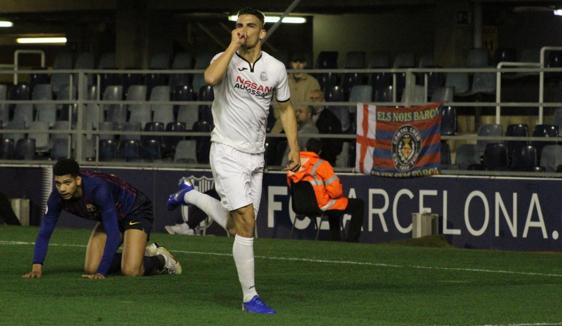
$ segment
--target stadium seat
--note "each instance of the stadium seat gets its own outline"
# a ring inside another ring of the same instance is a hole
[[[527,124],[511,124],[507,126],[506,132],[505,136],[516,137],[528,137],[528,128]],[[511,163],[512,161],[512,154],[516,151],[520,151],[524,147],[528,145],[528,141],[507,141],[508,151],[508,158]]]
[[[310,219],[316,231],[315,239],[319,239],[320,229],[322,222],[328,222],[328,216],[324,211],[320,210],[311,184],[305,180],[297,183],[290,183],[289,190],[291,202],[291,208],[296,215],[291,228],[290,236],[292,237],[297,219],[302,220],[306,217]],[[319,223],[316,218],[321,218]]]
[[[1,142],[0,153],[0,158],[3,159],[14,159],[15,153],[15,142],[13,139],[9,138],[3,138]]]
[[[156,70],[165,70],[170,69],[170,55],[167,53],[157,53],[150,58],[149,69]],[[150,73],[147,77],[147,84],[151,90],[155,86],[169,85],[169,75],[161,73]]]
[[[328,104],[327,109],[331,111],[339,120],[341,124],[343,133],[344,132],[348,131],[351,125],[350,116],[349,110],[347,106],[343,106],[339,105],[337,106]],[[341,87],[337,86],[332,86],[325,95],[326,99],[326,102],[345,102],[345,96]]]
[[[206,121],[212,126],[214,125],[211,108],[211,105],[200,105],[198,111],[199,121]],[[213,101],[214,97],[213,88],[207,85],[200,88],[198,95],[198,101]]]
[[[122,130],[126,132],[135,132],[140,133],[142,126],[140,122],[126,122],[122,124]],[[140,134],[122,134],[120,140],[140,140],[141,138]]]
[[[457,126],[456,115],[456,111],[454,107],[447,105],[441,105],[440,108],[441,118],[441,122],[440,129],[441,135],[454,135],[456,131]]]
[[[502,143],[487,143],[485,149],[483,159],[484,166],[486,170],[506,170],[508,165],[507,162],[507,147]]]
[[[69,152],[69,141],[67,138],[63,139],[59,139],[54,139],[53,144],[50,155],[51,159],[56,160],[58,160],[64,158],[68,158],[70,157]]]
[[[562,127],[562,108],[556,108],[554,112],[553,120],[553,124],[558,127],[559,131]]]
[[[481,154],[476,145],[474,144],[460,144],[456,149],[456,157],[455,164],[458,169],[464,170],[468,170],[472,169],[472,167],[481,165]]]
[[[84,107],[83,117],[84,125],[83,129],[90,130],[98,130],[99,121],[103,120],[103,112],[99,111],[100,106],[95,103],[87,103]],[[92,85],[87,89],[86,99],[92,101],[97,100],[97,90],[96,86]]]
[[[562,164],[562,145],[554,144],[550,144],[543,147],[542,152],[540,158],[540,166],[544,167],[546,172],[557,172],[557,167]],[[537,155],[538,157],[538,152]]]
[[[373,90],[372,86],[368,85],[357,85],[352,87],[349,98],[349,101],[355,103],[367,103],[372,101],[372,96]]]
[[[15,158],[21,160],[31,160],[35,159],[35,139],[26,138],[22,138],[17,141],[15,151]]]
[[[117,122],[122,123],[127,120],[127,108],[122,104],[104,104],[103,107],[104,112],[107,111],[107,117],[106,121]],[[123,97],[123,90],[122,86],[118,85],[110,85],[105,88],[103,95],[103,101],[121,101]]]
[[[115,128],[115,123],[110,121],[104,121],[99,123],[99,130],[102,131],[113,131],[117,128]],[[114,139],[116,135],[112,134],[100,134],[99,137],[100,140],[107,139]]]
[[[16,130],[17,129],[21,130],[24,129],[28,129],[23,121],[10,121],[6,124],[5,129],[12,129]],[[25,133],[18,132],[14,132],[12,133],[7,133],[3,134],[4,139],[5,138],[10,138],[14,140],[16,142],[20,139],[24,138],[25,137]]]
[[[517,54],[515,49],[511,48],[497,48],[495,52],[495,64],[497,64],[500,62],[513,62],[517,61]]]
[[[424,55],[423,55],[419,58],[418,65],[419,68],[427,68],[434,67],[434,59],[432,54],[426,54]]]
[[[149,139],[143,143],[142,154],[142,158],[149,161],[159,160],[162,159],[162,154],[161,143],[159,140],[155,139]]]
[[[57,110],[55,104],[51,103],[39,103],[34,105],[36,110],[36,120],[41,121],[48,123],[48,127],[52,127],[56,120]],[[50,101],[53,99],[51,85],[49,84],[36,84],[32,91],[32,100]]]
[[[499,124],[483,124],[479,127],[477,132],[478,136],[502,136],[503,134],[502,126]],[[477,140],[477,145],[480,151],[484,151],[485,148],[488,143],[497,143],[500,141],[498,140]]]
[[[446,73],[445,86],[448,87],[452,87],[455,95],[463,95],[469,92],[470,88],[469,83],[469,77],[467,73]]]
[[[361,51],[351,51],[347,52],[345,60],[344,68],[349,69],[361,69],[366,68],[366,59],[365,52]],[[346,73],[343,78],[342,86],[346,95],[346,98],[349,98],[352,88],[357,85],[361,85],[365,83],[367,78],[365,74],[357,73]]]
[[[174,162],[179,163],[197,163],[196,154],[196,140],[182,140],[177,143],[174,154]]]
[[[164,132],[165,130],[166,125],[164,123],[160,122],[148,122],[144,127],[144,131],[151,132]],[[162,138],[163,140],[163,136],[147,135],[142,137],[143,141],[146,142],[151,139],[159,140],[157,141],[162,144],[163,143]]]
[[[539,167],[538,162],[537,151],[535,147],[531,145],[527,145],[517,148],[512,154],[512,159],[510,165],[510,169],[516,171],[537,171],[537,167]]]
[[[69,121],[56,121],[51,129],[61,131],[63,130],[70,131],[69,128]],[[55,133],[51,134],[51,140],[62,139],[68,139],[69,134]]]
[[[172,66],[172,70],[178,70],[193,69],[193,59],[192,55],[186,52],[180,52],[175,55],[173,59]],[[174,92],[179,86],[184,85],[192,85],[193,75],[187,74],[175,73],[170,76],[170,87]]]
[[[177,112],[177,121],[180,122],[185,123],[186,126],[192,126],[195,122],[199,120],[199,111],[197,105],[180,104],[176,106]],[[197,99],[197,95],[191,87],[187,85],[183,85],[176,88],[174,99],[176,101],[193,101]]]
[[[213,54],[206,52],[199,52],[195,58],[194,69],[206,69],[212,60]],[[198,73],[193,76],[192,86],[194,90],[198,90],[207,85],[205,81],[204,82],[204,77],[202,73]]]
[[[532,136],[535,137],[559,137],[559,130],[557,126],[548,124],[536,124]],[[539,159],[539,163],[540,163],[542,151],[543,147],[549,144],[554,144],[550,142],[534,141],[532,143],[537,149]]]
[[[140,140],[133,139],[129,139],[122,142],[121,141],[122,151],[121,156],[127,161],[137,161],[141,160],[141,144]]]
[[[385,53],[375,52],[369,58],[368,67],[371,68],[389,68],[390,66],[390,62],[389,55]]]
[[[9,120],[10,113],[9,106],[8,104],[2,104],[4,103],[0,104],[0,127],[4,127],[7,123]],[[7,85],[3,84],[0,84],[0,101],[8,100],[7,99]]]
[[[51,84],[53,92],[58,93],[63,87],[63,85],[67,85],[71,84],[71,74],[67,73],[56,73],[56,70],[68,70],[73,69],[73,57],[72,53],[68,52],[59,52],[55,57],[53,65],[53,71],[51,79]]]
[[[15,103],[13,111],[14,111],[12,121],[16,121],[23,122],[26,127],[29,127],[29,125],[33,120],[33,105],[28,103]],[[25,101],[30,100],[31,94],[29,84],[21,83],[12,88],[10,99],[13,100],[20,100]]]
[[[76,107],[71,104],[56,104],[57,112],[57,116],[58,114],[57,120],[69,120],[71,113],[75,120],[76,116]],[[71,87],[71,85],[63,85],[59,92],[55,94],[57,100],[64,101],[73,100],[77,99],[77,90],[75,87]]]
[[[452,102],[454,97],[454,89],[451,87],[441,87],[434,89],[430,97],[432,102]]]
[[[151,110],[153,113],[153,120],[159,122],[167,124],[174,121],[173,105],[169,103],[167,104],[153,103],[155,104],[151,104]],[[169,86],[157,86],[152,89],[150,96],[150,102],[159,101],[170,101],[170,96],[171,94]]]
[[[316,68],[321,69],[334,69],[338,68],[338,51],[321,51],[318,55],[315,65]],[[322,89],[325,93],[332,87],[339,84],[339,79],[337,75],[332,73],[321,73],[315,75]]]
[[[129,122],[138,123],[142,126],[151,121],[152,121],[152,115],[149,104],[144,103],[134,103],[130,104],[127,104],[127,109],[129,113]],[[134,102],[142,101],[146,101],[147,97],[147,87],[144,85],[131,85],[127,92],[127,101],[136,101]],[[110,120],[115,121],[123,122],[125,121],[119,120]]]
[[[36,152],[43,153],[48,151],[50,147],[50,143],[48,131],[49,127],[48,123],[44,121],[32,121],[29,130],[35,132],[30,132],[27,138],[35,140],[35,148]],[[41,133],[37,133],[37,131],[42,131]]]
[[[171,152],[172,154],[179,141],[183,140],[185,138],[182,136],[166,136],[164,140],[164,147]],[[172,122],[167,124],[166,127],[166,131],[171,132],[184,132],[188,129],[186,129],[186,124],[178,121],[179,122]]]
[[[99,160],[102,161],[113,161],[118,159],[119,157],[119,142],[112,139],[101,139],[99,142]]]
[[[210,140],[210,136],[197,136],[193,138],[197,139],[196,140],[196,155],[198,163],[209,163],[209,155],[211,143]],[[212,130],[212,126],[206,121],[197,121],[193,126],[192,130],[195,132],[209,132]]]

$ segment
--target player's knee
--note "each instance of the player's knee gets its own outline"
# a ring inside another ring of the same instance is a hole
[[[142,274],[141,269],[135,266],[125,265],[124,264],[121,268],[122,275],[127,276],[141,276]]]

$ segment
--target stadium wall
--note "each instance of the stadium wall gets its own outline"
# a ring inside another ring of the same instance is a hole
[[[411,212],[429,211],[439,215],[440,231],[454,246],[468,248],[482,248],[516,250],[559,250],[561,244],[560,233],[562,229],[560,190],[562,186],[561,179],[463,176],[441,176],[407,179],[384,178],[371,176],[342,175],[341,179],[349,196],[365,199],[366,217],[361,242],[376,243],[411,238]],[[179,210],[169,212],[166,208],[167,195],[175,190],[177,181],[182,175],[194,178],[197,185],[208,189],[212,174],[208,171],[99,168],[100,171],[113,173],[123,177],[153,199],[155,214],[155,231],[163,231],[164,225],[176,223],[181,217]],[[258,217],[258,233],[259,237],[289,238],[294,215],[291,210],[285,176],[281,173],[265,173],[261,206]],[[0,169],[1,191],[13,198],[22,197],[31,199],[31,224],[39,224],[45,192],[52,188],[52,184],[46,184],[50,166],[32,167],[5,167]],[[310,218],[296,221],[293,238],[312,239],[315,233]],[[59,225],[69,227],[92,227],[92,222],[66,214],[61,217]],[[328,223],[323,223],[320,239],[328,237]],[[208,232],[224,235],[224,231],[213,224]]]

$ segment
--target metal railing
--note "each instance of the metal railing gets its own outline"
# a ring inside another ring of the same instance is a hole
[[[170,137],[198,137],[209,136],[208,132],[196,132],[192,131],[176,132],[99,130],[99,122],[103,121],[104,109],[109,105],[127,106],[134,105],[181,105],[190,107],[196,113],[200,105],[211,105],[210,101],[149,101],[103,100],[101,92],[96,90],[94,99],[89,94],[90,86],[101,91],[104,76],[111,75],[125,76],[129,74],[150,75],[193,75],[202,74],[203,70],[47,70],[0,70],[0,76],[4,74],[17,75],[16,81],[35,74],[62,74],[67,78],[68,92],[65,96],[68,100],[0,100],[0,106],[8,106],[48,104],[66,108],[70,123],[68,129],[58,130],[0,129],[0,134],[67,134],[70,145],[67,154],[74,157],[82,163],[126,166],[146,168],[208,168],[207,164],[173,162],[173,159],[148,162],[99,161],[99,138],[104,135],[123,136],[131,135],[143,137],[147,136]],[[562,102],[545,102],[545,74],[562,73],[562,68],[544,68],[544,58],[546,51],[562,49],[557,47],[550,47],[541,49],[541,63],[500,63],[494,68],[402,68],[380,69],[310,69],[301,71],[311,74],[333,74],[341,76],[348,74],[360,74],[366,81],[372,74],[383,73],[392,75],[392,101],[371,102],[378,106],[390,106],[422,104],[430,99],[428,74],[466,73],[471,74],[487,73],[496,75],[495,102],[469,101],[460,102],[450,101],[446,104],[461,111],[479,108],[495,108],[495,123],[502,123],[502,108],[536,108],[536,118],[539,124],[544,122],[544,109],[562,107]],[[539,97],[537,102],[502,102],[502,78],[507,74],[539,75],[538,87]],[[506,141],[540,141],[548,143],[556,143],[562,141],[561,137],[533,137],[479,136],[475,133],[441,136],[446,142],[475,142],[479,140]],[[356,104],[348,101],[303,102],[303,104],[338,108],[353,111]],[[304,137],[312,137],[337,139],[354,144],[355,134],[303,134]],[[501,175],[539,175],[536,173],[523,173],[511,171],[461,171],[466,174]],[[97,127],[90,129],[85,127],[85,111],[95,106],[97,113]],[[49,162],[48,157],[32,161],[18,160],[0,160],[0,164],[36,165]],[[84,139],[93,139],[95,150],[95,157],[84,157]],[[417,79],[422,79],[423,101],[415,101],[413,94]],[[405,79],[404,97],[406,102],[398,101],[398,79],[401,77]],[[336,167],[338,171],[353,172],[355,168],[351,165]],[[268,133],[267,138],[279,138],[285,135]],[[542,173],[543,176],[560,176],[556,173]],[[462,172],[454,169],[444,173],[457,173]],[[274,170],[281,167],[270,166]]]

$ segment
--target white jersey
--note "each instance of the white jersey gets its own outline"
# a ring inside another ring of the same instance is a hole
[[[211,135],[211,141],[228,145],[242,152],[249,153],[261,153],[265,152],[266,125],[272,98],[275,94],[277,101],[284,102],[290,100],[290,91],[288,86],[287,73],[284,64],[267,53],[262,51],[260,56],[253,65],[237,54],[232,57],[224,77],[220,83],[214,86],[214,100],[212,106],[212,113],[215,125]],[[220,53],[214,57],[212,61],[216,60]]]

